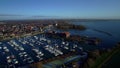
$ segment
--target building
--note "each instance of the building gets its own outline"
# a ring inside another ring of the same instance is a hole
[[[63,32],[63,35],[64,33],[66,38],[70,37],[70,33],[68,32]]]

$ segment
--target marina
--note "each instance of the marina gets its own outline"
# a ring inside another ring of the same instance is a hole
[[[37,62],[41,61],[54,57],[66,54],[72,52],[74,52],[81,53],[83,50],[79,43],[73,41],[73,42],[66,41],[62,39],[60,39],[50,38],[43,34],[37,34],[39,35],[31,36],[27,36],[22,38],[18,38],[10,40],[5,40],[7,41],[0,42],[0,54],[2,58],[0,58],[0,60],[4,61],[0,63],[1,65],[5,65],[6,66],[7,64],[7,67],[17,67],[26,65]]]

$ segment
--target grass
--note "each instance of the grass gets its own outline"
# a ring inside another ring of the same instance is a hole
[[[106,68],[115,68],[113,67],[117,68],[120,68],[120,64],[119,66],[120,62],[120,49],[113,55],[112,56],[106,63],[105,63],[103,67]]]
[[[99,65],[107,58],[109,54],[107,53],[105,53],[103,54],[99,57],[96,59],[95,64],[91,65],[91,67],[89,68],[98,68]]]
[[[107,52],[103,54],[99,57],[96,59],[95,64],[91,65],[90,68],[101,68],[104,63],[105,63],[113,56],[119,51],[120,51],[120,48],[115,48],[117,49],[113,49],[111,52]]]

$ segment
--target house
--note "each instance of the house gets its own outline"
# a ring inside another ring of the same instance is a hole
[[[70,37],[70,33],[68,32],[63,32],[63,35],[64,33],[66,38]]]

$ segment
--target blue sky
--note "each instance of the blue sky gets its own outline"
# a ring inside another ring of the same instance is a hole
[[[110,19],[120,19],[120,0],[0,0],[0,20],[5,19],[23,19],[39,17],[48,18],[79,18],[84,19],[82,18],[89,19],[89,18],[92,19],[96,18],[105,19],[103,18]]]

